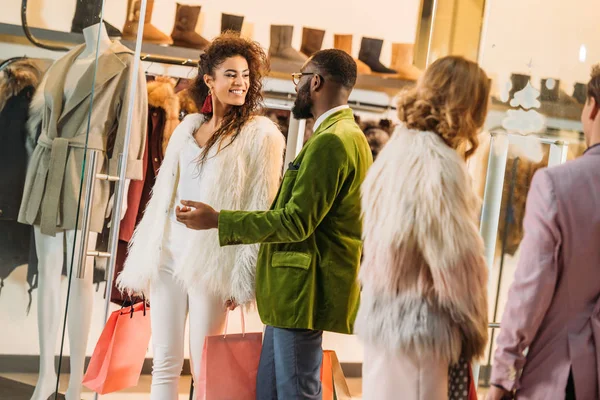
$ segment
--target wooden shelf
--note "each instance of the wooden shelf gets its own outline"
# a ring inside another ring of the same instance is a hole
[[[581,114],[583,109],[583,105],[579,104],[576,100],[566,94],[562,94],[556,102],[541,101],[541,107],[535,110],[545,116],[551,118],[574,121],[580,122]],[[510,106],[509,102],[503,102],[496,97],[492,97],[491,109],[499,111],[505,111],[516,108]]]
[[[147,43],[142,43],[141,53],[143,58],[147,55],[169,59],[164,63],[195,66],[202,51],[198,50],[174,46],[163,46]],[[413,81],[401,79],[397,77],[373,74],[374,75],[359,75],[356,88],[360,89],[386,93],[392,97],[404,88],[414,83]],[[39,40],[50,44],[71,47],[85,42],[82,34],[35,28],[31,28],[32,34]],[[302,63],[275,58],[271,59],[271,70],[270,77],[287,80],[291,80],[291,74],[300,70]],[[25,35],[21,26],[9,24],[0,23],[0,41],[16,43],[30,44]],[[136,42],[127,40],[120,41],[127,47],[134,50]]]

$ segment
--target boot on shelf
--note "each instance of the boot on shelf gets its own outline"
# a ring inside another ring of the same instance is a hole
[[[373,72],[377,73],[386,74],[396,74],[396,71],[383,65],[380,60],[383,44],[383,40],[379,39],[369,38],[363,37],[359,54],[359,59],[369,66]]]
[[[244,21],[244,16],[233,15],[222,13],[221,33],[228,31],[237,32],[235,33],[241,34],[242,29]]]
[[[76,33],[82,33],[84,28],[100,23],[100,17],[102,9],[102,0],[77,0],[76,4],[76,8],[71,28],[71,32]],[[123,35],[119,30],[108,22],[104,21],[108,35],[112,38],[119,38]]]
[[[585,104],[587,100],[587,85],[583,83],[575,83],[572,97],[580,104]]]
[[[392,61],[390,67],[398,72],[399,78],[407,80],[416,81],[422,75],[422,71],[414,65],[414,45],[409,43],[392,43]]]
[[[509,93],[509,99],[513,99],[515,94],[520,91],[524,89],[530,81],[531,77],[528,75],[512,73],[511,76],[511,89]]]
[[[201,10],[201,6],[190,6],[177,3],[175,22],[171,37],[175,46],[183,47],[201,50],[206,49],[210,44],[210,42],[197,33],[195,30]]]
[[[292,47],[293,30],[293,26],[289,25],[271,25],[271,41],[269,51],[269,56],[273,58],[278,58],[291,61],[302,62],[306,61],[307,57],[303,54],[299,52]]]
[[[147,0],[146,10],[144,22],[143,35],[143,42],[161,45],[169,45],[173,44],[172,39],[151,24],[152,13],[153,13],[154,0]],[[127,20],[123,32],[123,38],[129,40],[135,40],[140,20],[141,4],[141,0],[128,0],[128,9]]]
[[[334,48],[345,52],[350,55],[352,55],[352,46],[353,36],[348,34],[334,34]],[[363,75],[371,74],[371,69],[363,62],[357,59],[354,59],[357,65],[357,73]]]
[[[556,102],[559,100],[560,86],[560,79],[547,78],[549,79],[541,79],[541,88],[540,99],[541,101]]]
[[[254,36],[255,24],[251,22],[245,21],[241,32],[241,36],[249,40],[254,40]]]
[[[325,32],[324,30],[315,29],[303,27],[302,43],[300,51],[308,57],[310,57],[317,52],[321,50],[323,43]]]

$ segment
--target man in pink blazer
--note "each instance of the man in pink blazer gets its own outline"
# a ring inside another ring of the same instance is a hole
[[[513,285],[510,289],[498,339],[488,400],[498,400],[516,394],[517,399],[546,400],[572,399],[587,400],[599,399],[600,331],[600,66],[595,66],[588,88],[588,98],[582,114],[582,121],[588,149],[582,157],[563,165],[541,170],[534,176],[528,196],[524,224],[525,235],[521,244],[521,254]]]

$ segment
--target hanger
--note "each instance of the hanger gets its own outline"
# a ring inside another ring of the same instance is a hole
[[[6,68],[11,64],[17,61],[24,60],[28,58],[26,56],[22,56],[20,57],[13,57],[5,60],[1,63],[0,64],[0,71],[4,70]]]

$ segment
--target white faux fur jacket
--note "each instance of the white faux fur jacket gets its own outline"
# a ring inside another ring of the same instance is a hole
[[[218,210],[268,210],[278,190],[282,169],[285,139],[273,122],[267,118],[256,116],[245,125],[236,139],[229,146],[221,145],[222,150],[217,153],[218,144],[212,148],[202,169],[201,187],[203,195],[199,198],[190,200],[203,202]],[[173,210],[179,177],[179,154],[184,145],[189,145],[189,139],[205,120],[201,114],[189,114],[177,128],[171,138],[153,190],[152,197],[130,243],[129,253],[117,282],[119,288],[131,294],[149,293],[149,287],[158,277],[159,263],[163,241],[163,232],[168,219]],[[220,247],[217,230],[200,231],[190,230],[180,264],[175,266],[175,276],[187,290],[210,290],[224,300],[234,298],[238,303],[247,305],[254,300],[254,280],[258,245]]]
[[[361,303],[356,323],[356,331],[363,341],[392,351],[399,350],[423,357],[436,356],[455,362],[463,355],[469,360],[483,355],[487,340],[488,309],[487,304],[487,272],[482,241],[478,231],[477,220],[479,201],[472,188],[466,165],[457,152],[447,146],[437,134],[410,130],[401,125],[396,130],[370,170],[362,187],[364,255],[360,278],[363,287]]]

